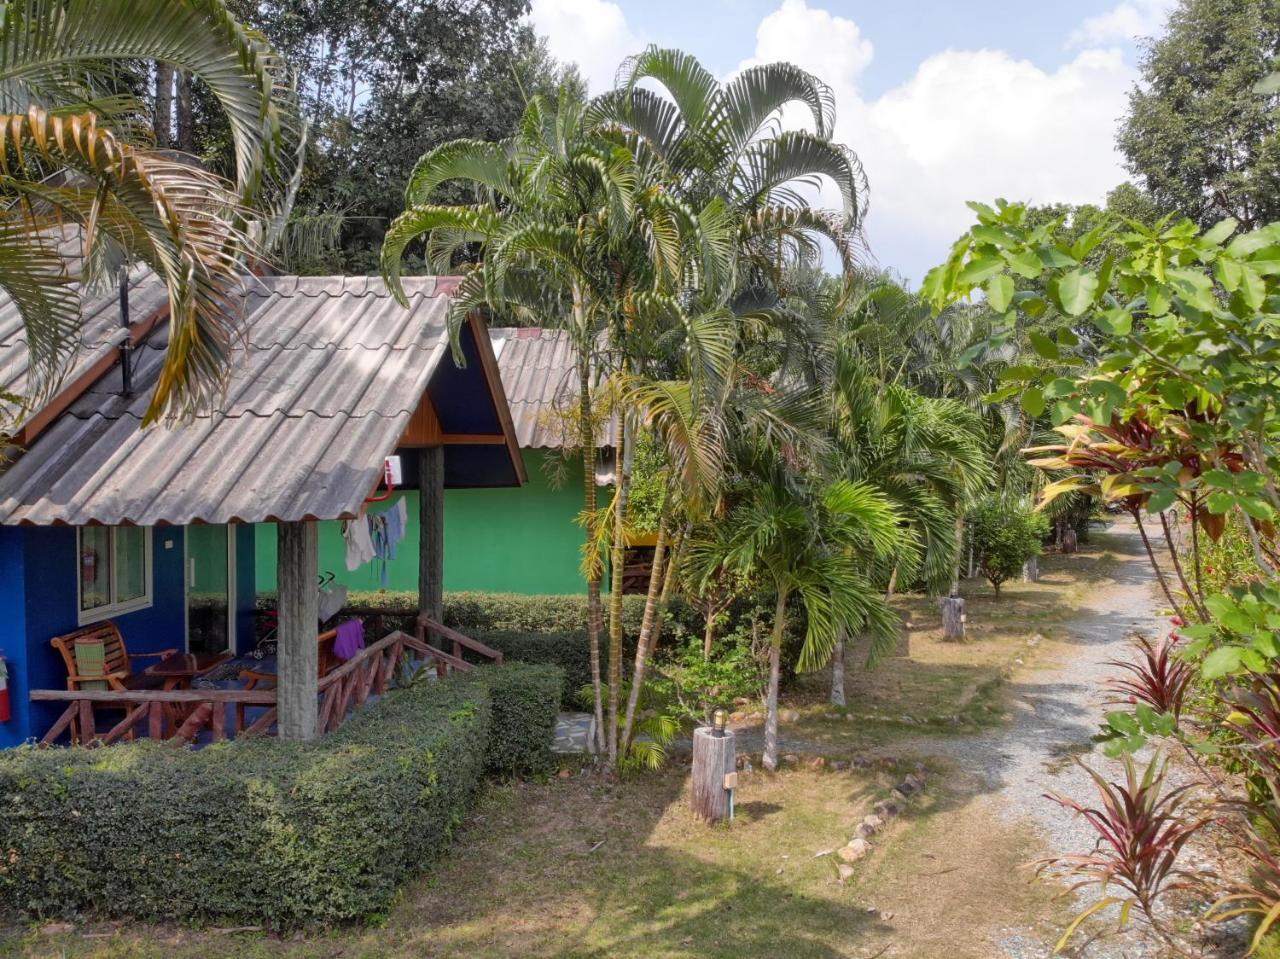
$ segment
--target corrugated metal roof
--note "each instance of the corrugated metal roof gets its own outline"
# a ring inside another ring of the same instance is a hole
[[[6,295],[0,293],[0,393],[14,394],[38,403],[40,396],[28,396],[38,390],[45,395],[51,394],[59,384],[72,382],[123,342],[127,334],[121,326],[118,289],[107,292],[80,292],[83,302],[82,319],[76,339],[71,345],[59,376],[42,384],[34,382],[27,332],[16,304]],[[162,282],[150,271],[136,269],[130,272],[129,285],[130,321],[142,322],[168,304],[167,292]],[[0,403],[0,422],[15,432],[32,411]]]
[[[523,448],[546,448],[557,449],[579,445],[576,433],[577,407],[580,390],[576,368],[577,351],[567,331],[538,328],[490,328],[490,334],[519,445]],[[616,440],[616,432],[611,422],[602,428],[601,446],[612,446]]]
[[[245,300],[244,343],[217,411],[184,424],[138,428],[163,358],[167,326],[134,351],[134,396],[115,396],[113,377],[103,377],[0,476],[0,524],[145,525],[333,519],[356,515],[448,349],[446,316],[451,283],[428,277],[404,280],[411,307],[405,311],[390,297],[379,278],[252,278]]]

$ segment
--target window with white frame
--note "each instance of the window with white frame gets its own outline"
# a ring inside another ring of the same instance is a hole
[[[85,625],[120,614],[149,607],[152,603],[152,563],[150,530],[142,527],[97,527],[81,527],[77,531],[77,570],[80,625]]]

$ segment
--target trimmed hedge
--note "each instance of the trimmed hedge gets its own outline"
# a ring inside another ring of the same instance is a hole
[[[533,664],[550,664],[559,668],[561,676],[561,687],[558,693],[562,707],[569,710],[582,710],[582,704],[579,698],[579,690],[591,683],[589,639],[585,632],[478,632],[474,638],[502,652],[506,661]],[[602,671],[606,665],[603,661],[605,651],[602,647]],[[624,665],[628,664],[630,657],[624,655]],[[634,656],[634,642],[629,647]]]
[[[500,667],[486,667],[470,674],[487,687],[491,699],[492,723],[486,754],[486,766],[489,772],[503,776],[545,772],[554,766],[552,747],[564,680],[564,671],[555,666],[514,663]]]
[[[13,913],[71,918],[84,913],[146,919],[226,919],[261,922],[274,927],[349,921],[387,911],[402,883],[443,851],[465,815],[487,765],[516,772],[528,761],[541,769],[554,720],[554,691],[560,680],[553,670],[511,665],[398,690],[358,713],[333,734],[313,744],[247,738],[191,751],[152,741],[94,749],[17,748],[0,753],[0,908]]]
[[[565,633],[586,631],[588,619],[586,595],[528,595],[512,593],[452,592],[444,595],[444,624],[469,635],[479,632]],[[348,610],[381,618],[383,630],[398,628],[412,634],[417,610],[417,593],[405,591],[352,591],[348,597]],[[632,636],[638,635],[645,597],[641,595],[623,596],[623,628]],[[276,608],[275,593],[258,593],[258,607],[263,610]]]

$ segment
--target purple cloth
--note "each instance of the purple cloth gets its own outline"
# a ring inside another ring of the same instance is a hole
[[[362,620],[354,619],[343,622],[336,627],[336,635],[333,648],[334,654],[338,659],[348,660],[365,648],[364,630]]]

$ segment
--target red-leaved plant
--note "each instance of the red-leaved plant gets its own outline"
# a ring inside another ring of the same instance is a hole
[[[1211,817],[1191,815],[1188,804],[1190,785],[1165,790],[1165,761],[1155,756],[1140,776],[1131,757],[1125,755],[1125,783],[1110,782],[1084,764],[1080,763],[1096,784],[1100,802],[1098,807],[1085,807],[1071,799],[1050,793],[1046,797],[1084,817],[1099,836],[1093,852],[1055,856],[1036,861],[1036,875],[1042,878],[1052,877],[1072,883],[1064,895],[1085,887],[1097,887],[1102,897],[1073,918],[1053,952],[1061,952],[1085,919],[1111,906],[1120,906],[1119,927],[1126,927],[1135,904],[1157,934],[1174,949],[1181,951],[1156,916],[1155,907],[1162,896],[1178,889],[1202,889],[1200,879],[1176,866],[1182,847]]]
[[[1134,641],[1135,661],[1114,660],[1107,663],[1131,674],[1127,676],[1107,680],[1107,687],[1124,697],[1123,702],[1141,702],[1149,705],[1159,713],[1170,714],[1176,719],[1180,717],[1188,688],[1195,678],[1195,668],[1189,663],[1176,657],[1177,644],[1172,634],[1159,641],[1153,641],[1141,635]]]
[[[1241,878],[1229,878],[1223,885],[1224,894],[1210,907],[1205,919],[1221,922],[1242,915],[1256,915],[1260,918],[1250,945],[1249,955],[1254,953],[1280,917],[1280,858],[1277,854],[1273,841],[1269,841],[1252,825],[1247,822],[1236,824],[1232,830],[1234,839],[1228,844],[1240,853],[1248,865],[1247,875]]]

